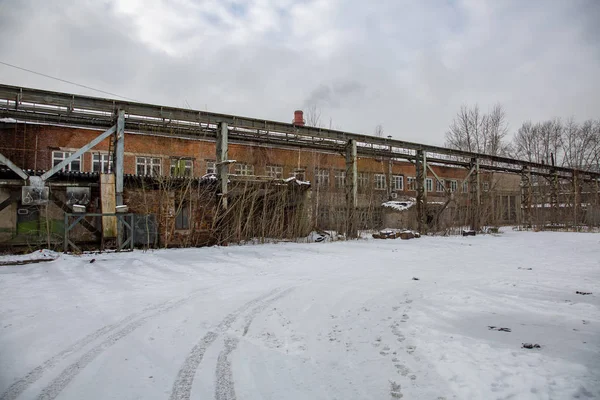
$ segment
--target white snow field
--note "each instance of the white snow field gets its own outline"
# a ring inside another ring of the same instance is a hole
[[[410,240],[365,240],[345,242],[298,244],[294,243],[69,256],[45,263],[0,267],[0,399],[400,399],[600,399],[600,234],[516,232],[506,228],[500,236],[454,237],[426,237]],[[542,348],[524,349],[522,343],[539,344]]]

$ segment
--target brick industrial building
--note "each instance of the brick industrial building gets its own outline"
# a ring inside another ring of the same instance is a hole
[[[11,244],[35,241],[25,232],[61,238],[68,224],[61,214],[69,214],[79,201],[87,211],[104,212],[120,204],[127,204],[132,213],[154,218],[157,240],[162,244],[203,244],[211,242],[224,220],[213,212],[235,201],[236,218],[230,208],[223,217],[238,228],[235,240],[258,235],[295,236],[316,228],[348,232],[362,228],[380,228],[386,225],[438,229],[446,225],[466,225],[519,223],[530,218],[532,195],[531,177],[555,177],[562,180],[570,179],[578,185],[596,183],[599,178],[586,172],[511,159],[305,126],[299,111],[291,124],[136,103],[131,103],[0,85],[0,151],[7,168],[0,167],[0,240]],[[38,184],[40,175],[52,198],[46,205],[25,204],[23,196],[28,181]],[[103,224],[83,221],[80,237],[98,236]],[[381,205],[393,201],[408,205],[403,213]],[[580,219],[578,193],[575,189],[575,218]],[[104,201],[112,195],[112,203]],[[400,212],[404,218],[394,218]]]

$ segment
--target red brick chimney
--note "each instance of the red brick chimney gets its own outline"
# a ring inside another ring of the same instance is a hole
[[[304,126],[305,124],[305,122],[303,116],[303,111],[301,110],[296,110],[294,113],[294,118],[293,125],[300,126]]]

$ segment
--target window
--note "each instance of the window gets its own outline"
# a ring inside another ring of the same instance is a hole
[[[468,193],[468,181],[464,181],[462,185],[462,192],[464,193]]]
[[[137,175],[160,176],[161,174],[161,159],[153,157],[136,157],[136,171]]]
[[[383,174],[375,174],[374,178],[375,188],[375,189],[382,190],[386,188],[386,176]]]
[[[489,182],[483,182],[483,189],[484,191],[488,191],[489,189]]]
[[[342,170],[336,170],[335,173],[335,187],[338,188],[343,188],[345,187],[346,177],[346,171]]]
[[[190,228],[189,224],[190,210],[190,206],[188,202],[183,202],[177,212],[175,222],[175,230],[186,230]]]
[[[212,160],[207,160],[206,163],[206,174],[216,174],[216,162]]]
[[[403,176],[395,175],[393,176],[392,177],[392,190],[397,191],[402,191],[403,189]]]
[[[316,169],[315,172],[315,179],[316,183],[318,186],[327,187],[329,186],[329,170],[327,169]]]
[[[456,192],[457,188],[457,181],[455,180],[449,180],[451,181],[447,181],[447,185],[449,186],[450,190],[450,192]]]
[[[436,179],[436,191],[439,192],[443,192],[445,189],[445,187],[442,181]]]
[[[306,176],[305,169],[296,169],[293,174],[292,176],[296,178],[296,180],[301,181],[306,181]]]
[[[53,151],[52,156],[53,166],[55,166],[66,159],[71,156],[75,152]],[[82,171],[81,156],[72,161],[63,168],[62,171]]]
[[[171,176],[184,177],[191,177],[193,174],[193,160],[190,159],[172,158],[170,168]]]
[[[408,177],[407,180],[408,190],[412,190],[412,191],[416,190],[416,178],[414,177]]]
[[[357,175],[358,188],[364,189],[368,187],[369,185],[369,174],[365,172],[359,172]]]
[[[92,172],[109,173],[112,171],[112,155],[105,153],[92,153]]]
[[[234,175],[240,175],[247,176],[254,175],[254,166],[249,164],[241,163],[236,163],[234,169]]]
[[[431,178],[426,178],[426,191],[428,192],[432,192],[433,190],[433,179]]]
[[[280,179],[283,178],[283,168],[284,167],[280,166],[267,165],[265,170],[267,175],[268,176],[274,178]]]

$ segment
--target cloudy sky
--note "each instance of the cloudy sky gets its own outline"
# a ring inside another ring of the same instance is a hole
[[[445,131],[461,104],[478,104],[484,111],[499,101],[506,109],[512,132],[524,121],[573,116],[578,120],[600,117],[600,0],[245,0],[232,1],[222,0],[0,0],[0,61],[16,65],[145,102],[291,122],[294,109],[316,106],[321,109],[323,124],[344,130],[372,134],[376,125],[382,123],[386,135],[405,140],[442,145]],[[0,83],[103,96],[105,95],[0,65]]]

